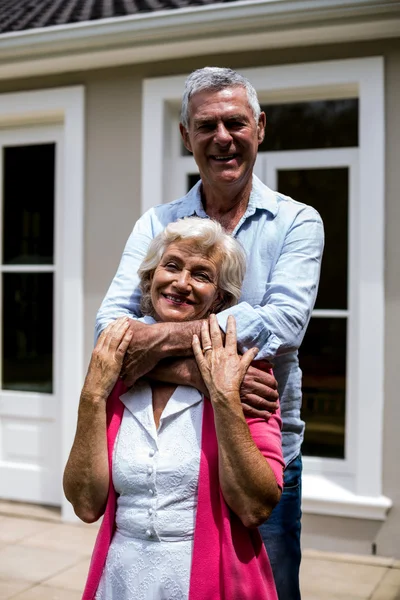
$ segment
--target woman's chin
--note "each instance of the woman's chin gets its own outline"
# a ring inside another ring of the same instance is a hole
[[[167,310],[160,311],[157,315],[156,320],[164,322],[177,322],[195,320],[199,318],[194,314],[193,310],[181,307],[174,307]]]

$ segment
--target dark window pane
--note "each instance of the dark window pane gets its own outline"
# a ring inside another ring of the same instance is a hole
[[[187,191],[189,191],[200,179],[200,174],[198,173],[195,173],[187,175]]]
[[[53,389],[53,274],[49,273],[3,273],[3,302],[2,385],[3,389],[51,393]]]
[[[324,148],[353,147],[358,146],[358,98],[348,99],[292,103],[273,105],[265,105],[261,108],[266,114],[267,125],[265,138],[258,151],[273,151],[307,149]]]
[[[55,175],[55,144],[41,144],[37,145],[9,147],[4,148],[3,161],[3,200],[4,204],[3,213],[3,264],[53,264],[54,228],[54,197]]]
[[[335,318],[312,318],[303,342],[299,352],[300,366],[303,373],[303,390],[302,417],[306,424],[305,436],[302,448],[303,455],[336,458],[345,458],[345,418],[346,372],[346,336],[347,320]]]
[[[325,234],[325,245],[319,290],[315,308],[320,309],[347,309],[348,231],[348,168],[332,168],[328,169],[280,170],[278,174],[278,190],[292,197],[296,200],[312,205],[320,214],[324,222]]]

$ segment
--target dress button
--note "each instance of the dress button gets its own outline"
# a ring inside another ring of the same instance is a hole
[[[146,531],[146,535],[148,538],[152,537],[152,532],[149,530]]]
[[[153,489],[149,489],[149,493],[150,495],[154,495],[154,490]]]
[[[151,508],[148,509],[148,514],[151,515],[153,514],[153,509]]]
[[[153,469],[152,467],[148,467],[147,473],[150,475],[153,473]]]
[[[152,457],[153,457],[155,453],[154,449],[151,449],[149,452],[149,456]]]

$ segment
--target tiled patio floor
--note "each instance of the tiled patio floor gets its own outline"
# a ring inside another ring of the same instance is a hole
[[[74,524],[61,524],[56,514],[53,518],[48,513],[44,515],[39,512],[27,518],[23,515],[23,508],[12,515],[0,507],[0,600],[79,600],[87,572],[90,556],[97,530],[97,526]],[[304,550],[301,578],[303,600],[400,600],[400,561],[376,557],[365,557],[324,553],[310,550]]]

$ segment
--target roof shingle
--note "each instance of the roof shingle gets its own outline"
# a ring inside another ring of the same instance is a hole
[[[235,0],[0,0],[0,34],[2,33],[68,24],[86,21],[91,21],[114,17],[124,17],[145,12],[154,12],[160,10],[178,9],[191,6],[195,7],[203,5],[237,1]]]

